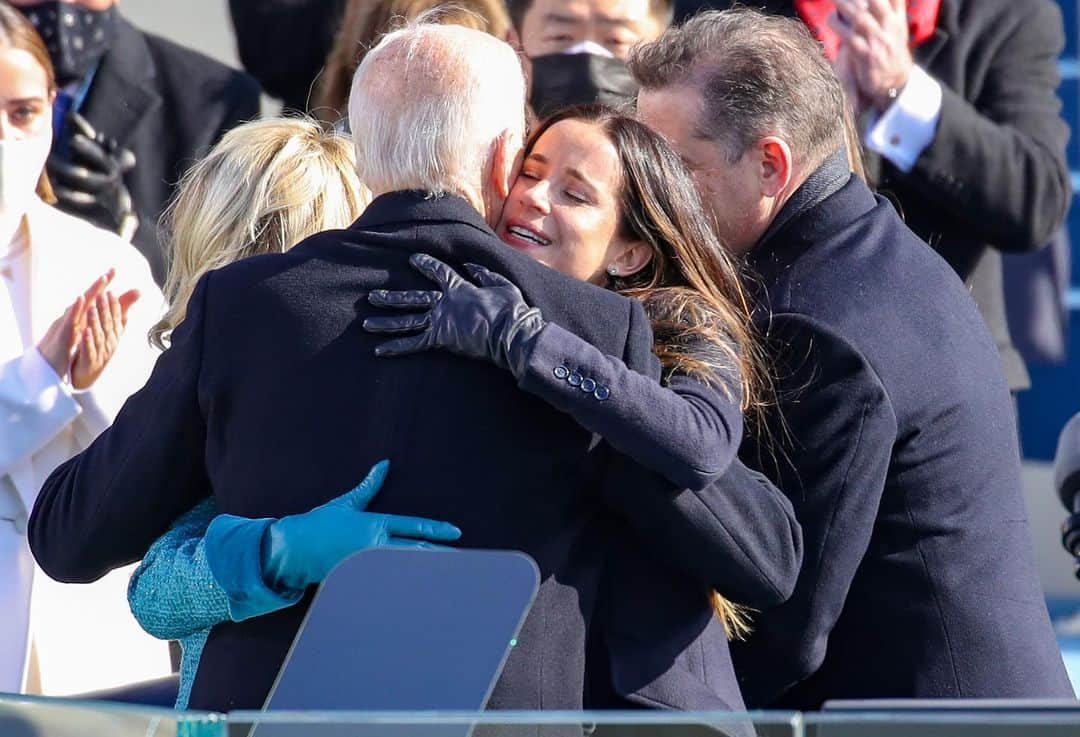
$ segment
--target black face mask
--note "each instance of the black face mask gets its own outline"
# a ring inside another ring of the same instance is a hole
[[[54,1],[33,4],[19,8],[38,31],[45,43],[55,69],[58,83],[63,86],[81,79],[87,75],[111,46],[116,35],[117,15],[115,6],[102,10],[92,10],[70,3]]]
[[[564,108],[583,103],[601,103],[615,107],[633,106],[637,91],[637,86],[623,61],[588,53],[554,54],[532,58],[532,86],[530,102],[537,116],[542,119]]]

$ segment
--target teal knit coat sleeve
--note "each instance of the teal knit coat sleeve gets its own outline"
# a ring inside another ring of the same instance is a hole
[[[181,640],[230,619],[227,594],[214,577],[206,556],[205,534],[218,509],[212,497],[206,499],[177,520],[171,528],[153,544],[131,577],[128,590],[129,605],[140,625],[150,634],[161,639]]]
[[[179,518],[169,530],[153,544],[131,578],[128,590],[129,605],[136,619],[147,632],[158,638],[179,640],[183,652],[177,708],[185,709],[204,645],[213,626],[226,621],[238,621],[280,609],[298,601],[303,592],[279,592],[266,587],[261,574],[259,542],[263,531],[273,520],[252,520],[219,514],[211,496]]]
[[[180,672],[180,684],[176,708],[185,709],[200,657],[211,628],[216,624],[229,620],[228,597],[213,576],[205,555],[205,532],[216,514],[216,505],[211,496],[179,518],[169,530],[153,544],[131,577],[128,590],[129,605],[136,619],[148,633],[161,639],[179,640],[183,653]]]

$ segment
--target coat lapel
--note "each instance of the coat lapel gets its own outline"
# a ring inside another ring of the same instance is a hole
[[[103,132],[123,146],[127,144],[144,119],[162,104],[162,99],[155,89],[153,82],[156,75],[156,69],[152,55],[141,33],[124,19],[120,17],[117,39],[103,58],[94,78],[88,97],[80,113],[97,129]]]

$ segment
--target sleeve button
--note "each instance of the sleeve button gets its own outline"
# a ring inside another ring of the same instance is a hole
[[[580,388],[583,392],[588,393],[593,393],[597,387],[597,383],[593,379],[589,378],[585,378],[581,383]]]
[[[598,385],[595,390],[593,394],[596,399],[600,401],[605,401],[609,398],[611,393],[608,387],[602,385]]]
[[[567,378],[567,381],[571,386],[578,387],[582,384],[583,378],[581,374],[577,372],[571,372]]]
[[[563,365],[555,367],[553,373],[556,378],[560,380],[565,380],[568,376],[570,372],[568,368]]]

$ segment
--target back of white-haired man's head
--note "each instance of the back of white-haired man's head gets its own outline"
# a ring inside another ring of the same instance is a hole
[[[487,34],[460,26],[432,24],[421,19],[388,34],[366,55],[355,73],[349,103],[349,120],[357,155],[359,176],[374,196],[392,191],[421,190],[431,195],[458,194],[470,202],[490,223],[497,220],[510,187],[515,159],[521,148],[524,133],[525,85],[518,57],[509,45]]]

